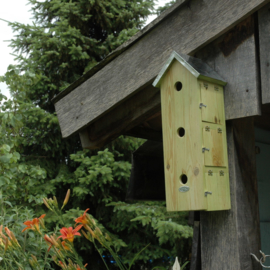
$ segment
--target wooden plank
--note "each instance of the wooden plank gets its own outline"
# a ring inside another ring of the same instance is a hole
[[[192,244],[192,252],[190,266],[190,270],[201,270],[201,260],[200,241],[200,221],[194,221],[193,237]]]
[[[264,104],[270,103],[270,57],[269,53],[270,43],[270,15],[269,11],[270,7],[270,4],[269,4],[258,11],[258,15],[259,37],[259,48],[260,60],[261,80],[262,102]]]
[[[157,112],[160,112],[160,91],[151,85],[148,86],[148,87],[134,95],[132,99],[129,99],[122,103],[121,106],[117,107],[111,111],[110,115],[113,115],[113,118],[106,115],[100,118],[98,122],[95,122],[89,126],[84,130],[80,132],[80,136],[83,148],[92,149],[98,148],[103,146],[110,141],[116,138],[121,134],[125,133],[137,125],[146,120],[151,116]]]
[[[202,130],[203,134],[203,146],[211,150],[204,152],[204,162],[205,166],[211,166],[228,167],[227,163],[226,146],[226,141],[225,126],[221,125],[212,124],[203,122],[203,126]],[[218,129],[221,129],[222,131],[223,132],[219,133]]]
[[[186,54],[191,54],[212,41],[233,27],[239,22],[270,1],[268,0],[229,0],[225,1],[221,0],[216,0],[213,5],[213,0],[193,0],[189,2],[189,6],[184,5],[178,10],[174,12],[134,44],[94,75],[56,103],[55,106],[59,121],[63,137],[67,137],[84,128],[92,122],[108,112],[125,99],[141,89],[155,78],[158,73],[172,51],[180,52]],[[245,107],[251,108],[248,115],[259,113],[256,106],[256,96],[252,95],[254,83],[248,86],[252,98],[247,100],[252,102]],[[248,69],[246,63],[250,63],[246,61],[239,66],[239,70],[233,69],[235,74],[240,75],[239,73]],[[238,109],[232,114],[226,111],[230,117],[229,119],[243,116],[243,111]],[[231,99],[231,104],[238,104],[237,106],[241,108],[238,103],[242,96],[233,95]],[[252,55],[252,51],[248,50],[248,59]],[[248,72],[247,79],[249,81],[249,74]]]
[[[207,167],[205,169],[205,174],[206,190],[212,192],[212,194],[208,195],[207,198],[208,207],[207,210],[210,211],[227,210],[231,208],[230,194],[229,179],[228,170],[227,168]],[[209,170],[211,170],[213,174],[209,174]],[[222,174],[221,176],[221,172],[222,170]]]
[[[251,16],[239,24],[229,32],[196,53],[195,56],[201,59],[218,72],[228,83],[225,87],[225,115],[227,120],[244,117],[257,115],[261,115],[260,102],[260,92],[258,72],[258,67],[256,55],[256,48],[254,32],[254,16]]]
[[[201,108],[202,114],[202,121],[209,122],[217,124],[221,124],[225,121],[224,112],[224,102],[223,87],[212,84],[208,84],[207,82],[200,82],[201,88],[201,102],[207,107],[203,107]]]
[[[136,127],[134,128],[133,128],[124,133],[126,135],[139,138],[161,142],[162,142],[162,131],[157,131],[149,128],[141,127]]]
[[[183,211],[207,209],[206,197],[204,195],[203,164],[201,127],[201,113],[199,108],[200,98],[200,90],[198,80],[184,66],[175,59],[168,69],[161,83],[162,119],[164,157],[166,196],[167,211]],[[183,87],[180,91],[176,91],[175,84],[179,81],[182,83]],[[188,192],[179,192],[179,188],[189,187]],[[183,134],[179,131],[183,129]]]
[[[257,270],[261,269],[259,264],[254,262],[250,255],[251,251],[259,257],[260,243],[260,233],[257,184],[256,175],[256,164],[254,147],[255,147],[253,118],[246,118],[227,122],[227,132],[231,196],[231,210],[226,211],[208,212],[201,212],[201,234],[202,270],[222,269],[231,270]]]

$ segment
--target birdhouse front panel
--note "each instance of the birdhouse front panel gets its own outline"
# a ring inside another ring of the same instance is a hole
[[[197,79],[183,66],[177,61],[173,61],[167,72],[161,84],[162,127],[163,131],[163,138],[166,194],[167,210],[170,211],[196,210],[203,210],[207,209],[207,198],[203,192],[205,187],[203,180],[204,157],[202,153],[202,136],[200,130],[202,121],[201,116],[201,112],[198,106],[200,102],[200,92],[198,91],[199,85]]]
[[[205,210],[210,211],[230,209],[230,195],[225,121],[223,87],[226,83],[220,80],[216,72],[212,72],[207,65],[205,74],[201,75],[194,67],[202,68],[205,65],[197,59],[191,57],[192,66],[183,58],[174,52],[153,84],[160,87],[161,91],[162,121],[165,177],[167,211],[174,211]],[[209,74],[214,75],[209,78]]]

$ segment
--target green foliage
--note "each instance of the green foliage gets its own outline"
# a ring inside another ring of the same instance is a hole
[[[114,210],[115,214],[112,219],[110,226],[114,231],[121,233],[126,232],[123,238],[128,245],[128,249],[123,251],[123,256],[128,262],[133,250],[142,248],[149,241],[151,244],[148,249],[139,256],[139,259],[147,263],[151,260],[155,260],[154,265],[162,265],[159,263],[165,262],[177,255],[182,263],[188,260],[189,254],[189,249],[193,232],[191,227],[187,225],[187,212],[166,212],[165,202],[148,202],[129,204],[122,202],[109,203],[109,206],[114,206]]]
[[[107,148],[103,151],[99,151],[96,155],[90,156],[86,156],[87,151],[81,152],[71,155],[71,159],[81,164],[76,170],[74,174],[76,178],[77,186],[74,187],[75,196],[79,197],[83,199],[88,195],[94,197],[94,203],[99,204],[104,203],[108,203],[118,198],[117,191],[125,190],[127,186],[127,181],[129,178],[131,167],[130,163],[123,161],[115,161],[113,153],[109,152]]]
[[[148,1],[138,0],[46,0],[42,1],[30,0],[35,23],[31,26],[18,23],[9,23],[16,34],[10,45],[14,50],[19,64],[8,68],[7,72],[0,80],[9,86],[13,100],[5,100],[1,94],[2,106],[0,116],[0,190],[5,190],[5,202],[34,209],[37,217],[44,212],[41,203],[42,198],[52,194],[63,200],[68,187],[73,191],[73,200],[67,205],[68,209],[63,217],[68,225],[73,225],[73,218],[80,214],[81,209],[91,208],[93,215],[100,221],[100,225],[110,232],[115,250],[122,254],[123,261],[128,265],[137,253],[150,243],[149,247],[139,254],[134,269],[142,267],[159,265],[167,267],[167,261],[178,255],[182,261],[186,260],[192,233],[186,222],[186,214],[173,213],[167,214],[163,203],[151,202],[131,205],[117,202],[124,201],[131,167],[130,162],[132,151],[142,144],[143,140],[122,136],[102,149],[91,151],[82,151],[78,135],[63,139],[51,99],[103,59],[113,50],[124,42],[143,26],[144,20],[153,10],[153,0]],[[75,245],[81,257],[87,258],[90,269],[102,269],[97,258],[98,253],[92,244],[80,238]],[[46,219],[48,228],[52,230],[54,225],[59,226],[57,214],[47,213]]]
[[[21,146],[20,143],[20,134],[23,133],[23,120],[25,116],[24,111],[19,108],[17,104],[11,101],[2,101],[2,110],[5,112],[0,112],[0,187],[0,191],[4,188],[6,197],[19,205],[30,203],[32,202],[41,204],[43,196],[51,192],[50,186],[45,183],[46,175],[46,170],[38,166],[36,166],[22,162],[23,158],[19,152]]]
[[[9,23],[17,34],[11,45],[17,55],[17,59],[20,63],[19,67],[21,70],[35,73],[39,78],[35,85],[27,90],[27,96],[42,108],[51,112],[55,111],[50,101],[53,97],[77,79],[85,72],[90,69],[104,58],[109,53],[135,34],[137,30],[143,26],[144,20],[153,10],[153,0],[146,1],[140,0],[134,0],[130,1],[124,0],[80,0],[71,1],[67,0],[47,0],[43,1],[29,0],[31,4],[35,22],[33,26],[16,23]]]
[[[26,207],[18,206],[14,205],[9,201],[7,201],[8,197],[3,195],[0,190],[0,227],[2,224],[3,228],[8,227],[16,237],[19,244],[19,246],[13,243],[12,248],[9,247],[5,252],[5,246],[3,242],[1,246],[1,228],[0,231],[0,269],[3,270],[18,269],[25,270],[29,270],[33,269],[29,263],[29,258],[31,261],[32,255],[38,258],[38,262],[39,268],[36,268],[37,270],[46,268],[48,270],[53,269],[49,263],[53,261],[51,259],[46,257],[48,247],[43,239],[36,233],[32,231],[26,233],[22,233],[22,230],[26,227],[22,223],[26,221],[34,218],[34,211]]]

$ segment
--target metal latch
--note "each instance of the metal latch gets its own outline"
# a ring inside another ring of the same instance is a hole
[[[212,195],[212,192],[207,191],[205,192],[205,196],[206,198],[208,194]]]
[[[218,128],[218,133],[222,133],[222,129],[220,128]]]
[[[212,170],[208,170],[208,174],[209,176],[213,176],[213,171]]]
[[[209,131],[208,132],[210,131],[210,127],[209,126],[205,126],[205,131]]]
[[[201,109],[202,107],[206,107],[208,106],[202,103],[200,103],[199,108]]]
[[[206,151],[210,151],[210,149],[205,147],[202,148],[202,153],[204,153]]]
[[[220,170],[220,176],[224,176],[225,172],[222,170]]]

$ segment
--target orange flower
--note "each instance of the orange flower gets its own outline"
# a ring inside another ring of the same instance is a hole
[[[76,224],[79,223],[84,224],[82,225],[86,225],[88,223],[87,219],[86,212],[90,210],[89,208],[87,209],[86,209],[84,213],[82,214],[84,215],[82,215],[76,219],[75,220]]]
[[[70,248],[66,245],[65,241],[63,241],[61,242],[64,249],[66,250],[70,250]]]
[[[72,227],[67,228],[65,227],[60,230],[60,231],[62,235],[57,238],[58,240],[58,238],[67,239],[68,241],[73,242],[75,234],[76,235],[81,236],[81,235],[78,231],[80,230],[83,225],[81,225],[77,226],[74,230]]]
[[[84,270],[82,269],[81,269],[77,264],[77,269],[75,270]],[[89,264],[85,264],[84,267],[85,267]]]
[[[59,263],[62,269],[67,269],[67,265],[66,264],[61,262],[60,260]]]
[[[27,221],[22,224],[28,226],[21,231],[23,232],[28,229],[37,230],[39,233],[40,231],[39,226],[40,220],[44,218],[47,215],[45,214],[42,215],[38,218],[34,218],[32,221],[30,220]]]

